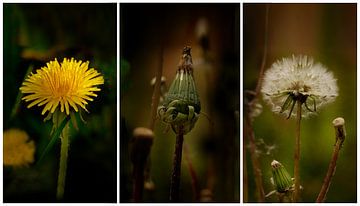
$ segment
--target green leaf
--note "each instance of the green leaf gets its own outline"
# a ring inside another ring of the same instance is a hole
[[[53,146],[59,138],[60,135],[62,131],[70,119],[70,118],[68,115],[61,123],[57,128],[54,133],[53,133],[49,143],[48,144],[45,149],[42,153],[37,163],[37,164],[41,164],[40,163],[51,149],[52,149]]]
[[[22,97],[22,94],[20,90],[18,90],[18,92],[14,106],[13,106],[11,114],[10,119],[14,118],[17,113],[20,106],[21,101]],[[23,80],[24,81],[32,71],[33,69],[33,65],[30,65],[28,68]]]

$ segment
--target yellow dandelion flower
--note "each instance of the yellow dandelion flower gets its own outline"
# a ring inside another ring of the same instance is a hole
[[[78,113],[78,106],[86,110],[87,101],[93,101],[92,97],[97,97],[96,91],[100,91],[100,88],[94,86],[104,84],[104,79],[102,75],[93,68],[88,69],[89,62],[76,61],[74,58],[69,59],[65,58],[61,64],[56,59],[47,63],[45,67],[37,70],[35,74],[31,73],[25,80],[20,88],[21,93],[28,95],[21,98],[27,102],[32,101],[27,107],[29,108],[35,105],[44,106],[42,113],[43,115],[47,111],[53,113],[60,104],[60,111],[63,112],[65,107],[66,114],[69,115],[71,107]]]
[[[27,133],[21,130],[17,129],[9,129],[4,132],[3,137],[3,164],[6,166],[13,166],[17,167],[22,166],[26,166],[34,162],[34,160],[35,146],[34,141],[29,141],[29,137]]]

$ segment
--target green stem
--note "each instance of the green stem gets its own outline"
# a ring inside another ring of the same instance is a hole
[[[298,202],[299,201],[300,191],[300,174],[299,170],[300,156],[300,135],[301,111],[302,107],[301,109],[302,104],[301,101],[297,101],[297,107],[296,126],[296,136],[295,145],[294,164],[294,175],[295,181],[294,198],[294,202]]]
[[[61,143],[60,160],[59,173],[58,177],[57,192],[57,198],[58,200],[62,200],[64,195],[65,182],[66,176],[67,163],[69,146],[69,124],[67,124],[64,128],[62,132],[61,139]]]

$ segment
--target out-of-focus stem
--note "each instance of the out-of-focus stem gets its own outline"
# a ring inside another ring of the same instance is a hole
[[[334,147],[333,153],[329,166],[327,173],[323,182],[323,184],[316,201],[318,203],[324,202],[331,183],[332,178],[335,174],[336,169],[336,165],[340,149],[345,139],[346,134],[344,124],[345,122],[343,118],[336,118],[333,122],[334,127],[335,129],[336,139],[336,143]]]
[[[269,11],[270,5],[266,3],[265,23],[264,40],[264,45],[262,61],[260,70],[259,74],[258,81],[255,92],[256,94],[255,98],[253,99],[256,99],[260,93],[261,85],[262,85],[262,81],[266,63],[267,52],[268,42],[268,27],[269,15]]]
[[[247,170],[246,149],[243,149],[243,202],[246,203],[248,202],[248,174]]]
[[[156,71],[156,79],[153,93],[152,98],[151,113],[151,117],[149,127],[152,130],[154,130],[154,127],[157,114],[157,109],[159,102],[161,82],[163,62],[163,47],[161,47],[159,55],[159,63],[158,67]]]
[[[264,40],[264,44],[263,55],[259,74],[256,87],[254,94],[254,98],[249,102],[248,107],[248,112],[246,113],[245,126],[245,133],[248,138],[250,149],[250,155],[254,173],[257,193],[258,193],[257,202],[265,202],[265,194],[263,186],[262,175],[259,161],[258,157],[256,153],[257,148],[255,141],[255,136],[252,123],[253,119],[249,116],[251,111],[254,107],[257,102],[259,97],[262,84],[262,81],[266,63],[267,52],[268,44],[268,31],[269,13],[270,5],[266,3],[265,23]]]
[[[184,146],[184,154],[186,161],[188,165],[189,173],[190,173],[192,188],[195,202],[199,200],[199,190],[197,176],[192,164],[192,162],[190,158],[189,153],[188,147],[185,141]]]
[[[159,61],[158,66],[156,70],[155,83],[153,92],[152,96],[150,117],[149,126],[150,131],[145,132],[147,133],[152,132],[151,138],[152,138],[150,144],[138,138],[137,139],[134,133],[135,141],[141,141],[137,144],[145,144],[146,148],[146,154],[143,154],[144,156],[140,161],[138,160],[135,161],[133,171],[134,180],[133,191],[133,202],[141,202],[143,194],[144,186],[144,178],[145,180],[144,174],[146,170],[147,174],[147,177],[150,178],[150,172],[151,162],[148,156],[150,152],[152,143],[154,137],[153,132],[156,120],[157,112],[157,108],[159,103],[160,95],[161,82],[163,62],[163,47],[161,46],[159,53]],[[144,152],[139,149],[133,148],[133,150],[137,150],[134,152],[142,153]],[[142,128],[143,132],[144,131],[149,129]],[[135,129],[134,132],[135,134]]]
[[[250,155],[254,173],[256,186],[257,193],[258,197],[257,198],[258,202],[265,202],[265,195],[263,187],[262,174],[260,167],[260,165],[257,154],[256,153],[256,148],[255,137],[251,121],[249,116],[247,113],[246,117],[245,126],[245,133],[246,133],[249,140],[250,150]]]
[[[147,128],[138,127],[133,131],[134,140],[131,152],[131,158],[133,165],[133,176],[134,180],[133,187],[133,201],[136,202],[141,202],[142,200],[144,185],[144,168],[149,156],[154,137],[153,131]]]

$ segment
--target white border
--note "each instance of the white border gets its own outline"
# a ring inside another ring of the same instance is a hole
[[[243,157],[243,150],[244,146],[243,141],[244,139],[243,134],[243,83],[242,83],[244,78],[243,73],[243,63],[242,65],[243,59],[243,16],[244,12],[243,5],[245,4],[240,4],[240,114],[239,112],[240,119],[239,124],[240,122],[240,136],[239,134],[240,142],[240,191],[240,202],[243,202],[243,162],[244,164]]]

